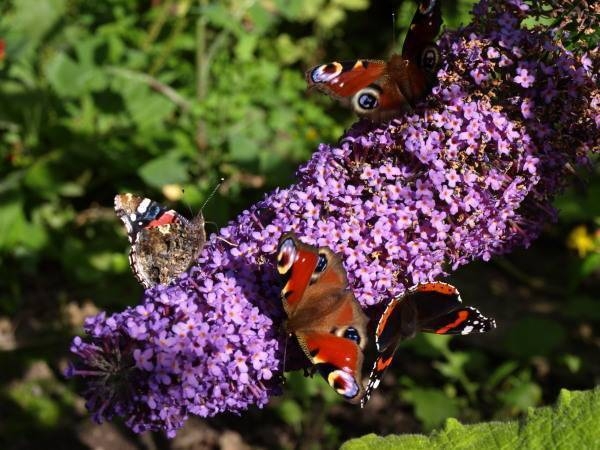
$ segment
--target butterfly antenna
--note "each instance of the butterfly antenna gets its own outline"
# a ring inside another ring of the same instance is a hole
[[[392,12],[392,38],[393,48],[395,51],[396,47],[396,36],[395,31],[396,27],[395,25],[396,13],[394,12]]]
[[[219,188],[224,182],[225,181],[223,176],[210,194],[205,201],[201,208],[201,211],[204,210],[204,209],[208,203],[214,196]]]

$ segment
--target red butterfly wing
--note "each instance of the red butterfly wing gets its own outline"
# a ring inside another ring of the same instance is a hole
[[[309,89],[314,87],[337,99],[341,99],[352,96],[378,79],[384,72],[386,68],[386,62],[379,60],[356,60],[352,61],[333,62],[317,66],[312,68],[306,72],[306,78]]]
[[[360,380],[363,360],[363,350],[367,342],[366,329],[367,319],[351,291],[347,289],[347,278],[339,258],[326,247],[319,248],[301,243],[294,234],[285,234],[280,240],[277,261],[278,270],[285,283],[281,293],[288,319],[286,326],[288,332],[295,334],[302,349],[318,371],[334,389],[348,401],[356,402],[363,396],[364,389]]]
[[[438,33],[442,22],[440,0],[424,0],[420,4],[414,16],[403,46],[402,55],[393,55],[388,62],[376,60],[361,60],[330,63],[314,67],[305,73],[309,88],[314,87],[352,107],[358,115],[367,117],[374,121],[387,120],[403,110],[408,110],[416,101],[425,95],[435,81],[435,75],[441,58],[433,40]]]
[[[347,338],[328,333],[305,333],[297,330],[296,335],[300,344],[310,356],[311,361],[320,374],[337,393],[343,396],[346,401],[356,402],[364,396],[364,389],[360,380],[363,358],[363,352],[357,343]]]
[[[309,284],[318,261],[318,253],[312,252],[298,246],[297,241],[293,235],[289,234],[282,236],[279,244],[277,260],[277,268],[285,283],[281,293],[285,309],[288,316],[292,315],[303,295],[306,288]]]

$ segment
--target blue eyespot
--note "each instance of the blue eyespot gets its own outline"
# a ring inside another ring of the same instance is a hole
[[[375,96],[369,93],[362,93],[358,98],[357,102],[359,106],[363,109],[368,110],[377,108],[378,104],[378,98]]]
[[[320,273],[324,271],[326,269],[327,265],[327,259],[325,255],[321,254],[319,254],[318,260],[316,265],[315,272]]]
[[[356,342],[359,346],[361,340],[358,332],[355,328],[351,327],[348,327],[345,331],[343,335],[344,338],[349,339]]]

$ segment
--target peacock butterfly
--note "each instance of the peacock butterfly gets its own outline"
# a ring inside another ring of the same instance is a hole
[[[358,403],[364,395],[364,387],[361,380],[362,374],[363,351],[368,341],[366,331],[368,319],[363,312],[352,291],[348,289],[347,277],[339,257],[326,247],[317,247],[301,243],[294,233],[287,233],[280,238],[277,257],[277,268],[284,285],[281,292],[284,309],[287,315],[286,332],[295,335],[306,356],[329,385],[346,400],[352,403]]]
[[[359,116],[367,117],[374,121],[386,120],[404,110],[408,110],[429,91],[435,82],[440,60],[439,50],[434,42],[442,24],[440,0],[420,0],[419,6],[413,18],[402,49],[402,54],[393,54],[389,61],[363,59],[329,63],[314,67],[306,72],[306,78],[309,89],[316,88],[345,104],[352,107]]]
[[[115,212],[125,226],[131,246],[129,257],[130,266],[136,278],[146,289],[158,284],[168,284],[187,269],[198,256],[206,241],[203,216],[200,212],[192,221],[187,219],[173,209],[169,209],[153,200],[136,196],[130,193],[115,195]]]
[[[361,406],[365,405],[374,389],[378,386],[386,369],[390,366],[399,344],[405,339],[413,337],[418,332],[426,332],[440,334],[460,334],[465,335],[473,332],[484,333],[496,327],[494,319],[487,318],[475,308],[462,306],[462,301],[458,290],[452,285],[441,282],[430,282],[414,286],[402,295],[390,301],[380,318],[375,333],[375,345],[377,349],[377,356],[370,374],[368,383],[364,395],[361,399]]]

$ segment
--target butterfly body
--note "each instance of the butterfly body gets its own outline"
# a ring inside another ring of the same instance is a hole
[[[484,333],[496,327],[495,320],[486,317],[473,307],[463,306],[459,292],[454,286],[441,282],[430,282],[417,285],[411,288],[404,294],[390,301],[380,318],[375,333],[375,343],[377,350],[377,356],[373,366],[365,393],[361,401],[361,406],[365,405],[374,389],[379,385],[384,373],[391,364],[394,356],[401,342],[412,337],[418,332],[426,332],[438,334],[458,334],[465,335],[473,332]]]
[[[366,327],[368,320],[354,296],[348,288],[346,275],[340,260],[329,248],[311,246],[300,242],[294,234],[289,233],[282,236],[279,243],[277,261],[277,268],[285,284],[281,293],[284,309],[288,317],[286,325],[287,332],[295,335],[304,353],[324,379],[341,395],[348,401],[356,403],[363,397],[364,393],[361,376],[364,349],[367,343]]]
[[[127,193],[115,196],[115,212],[125,226],[131,246],[129,256],[130,265],[137,280],[146,288],[159,284],[168,284],[187,269],[198,256],[206,241],[203,216],[200,214],[190,221],[174,210],[167,208],[152,200]]]
[[[393,54],[389,61],[362,59],[351,61],[334,62],[314,67],[306,72],[306,78],[309,89],[315,88],[351,107],[360,116],[367,117],[374,121],[386,120],[403,111],[410,110],[415,103],[426,94],[435,82],[436,74],[440,61],[439,51],[433,40],[439,31],[442,22],[441,17],[440,0],[433,0],[421,3],[413,19],[403,47],[402,54]]]

